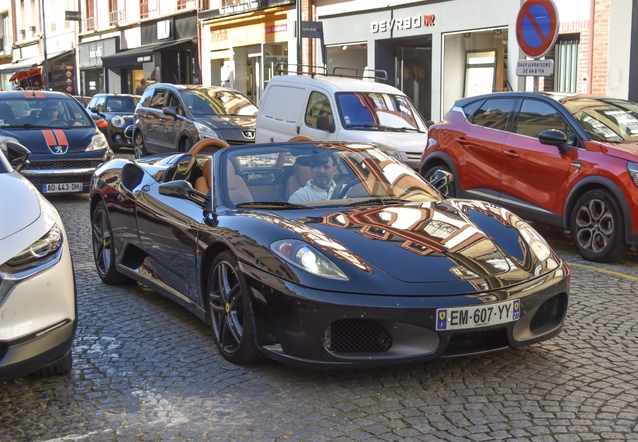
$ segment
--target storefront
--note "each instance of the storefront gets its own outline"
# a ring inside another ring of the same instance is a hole
[[[102,63],[102,57],[112,55],[117,53],[119,49],[119,37],[103,38],[103,37],[98,40],[85,42],[79,44],[80,93],[80,95],[88,96],[92,96],[97,93],[105,91],[104,71]]]
[[[288,49],[290,44],[294,45],[294,25],[295,15],[294,10],[290,13],[289,2],[276,2],[260,0],[224,8],[210,10],[200,13],[199,18],[202,25],[202,57],[209,60],[201,67],[206,84],[227,86],[236,89],[247,96],[255,103],[259,103],[266,83],[274,74],[278,64],[288,62]]]
[[[0,74],[3,78],[2,84],[7,88],[19,88],[27,90],[39,90],[44,88],[44,78],[45,66],[48,73],[48,90],[66,92],[73,95],[77,94],[77,87],[75,83],[76,67],[74,51],[70,50],[51,54],[47,54],[46,61],[44,55],[38,55],[39,47],[35,45],[27,51],[19,51],[29,56],[7,64],[0,65]]]
[[[107,91],[115,93],[134,93],[142,78],[146,79],[149,84],[160,82],[168,82],[176,84],[199,84],[201,80],[199,66],[197,28],[197,17],[194,12],[180,16],[169,17],[155,21],[144,22],[140,25],[141,39],[141,46],[120,51],[114,54],[102,57],[102,64],[105,69],[105,80]]]
[[[335,67],[364,68],[385,70],[388,75],[387,83],[394,85],[410,96],[425,118],[438,121],[458,98],[486,92],[506,90],[519,80],[515,73],[515,63],[508,67],[507,58],[516,60],[520,57],[515,32],[508,27],[515,23],[522,0],[504,3],[500,0],[453,0],[371,9],[368,1],[356,1],[317,7],[317,19],[323,23],[327,57],[325,61],[329,72]],[[507,57],[511,47],[514,53]]]

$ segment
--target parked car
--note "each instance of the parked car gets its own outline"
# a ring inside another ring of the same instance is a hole
[[[506,92],[467,98],[458,101],[442,122],[430,127],[429,140],[420,168],[421,174],[428,179],[437,171],[449,171],[455,176],[447,191],[448,196],[478,198],[504,206],[526,219],[570,230],[574,245],[582,257],[591,261],[606,262],[620,259],[631,245],[638,242],[638,105],[621,99],[585,96],[573,96],[556,99],[547,94],[524,92]]]
[[[28,163],[21,169],[21,173],[27,178],[43,193],[87,192],[92,172],[98,165],[113,158],[113,151],[109,148],[106,138],[99,130],[84,108],[70,95],[57,91],[0,91],[0,136],[10,138],[28,147],[31,152]]]
[[[105,120],[108,124],[102,130],[107,139],[112,150],[116,151],[122,147],[128,147],[133,148],[133,140],[131,136],[127,136],[127,129],[129,134],[132,133],[135,109],[140,100],[140,96],[127,94],[117,94],[99,93],[92,97],[87,106],[87,110],[96,123],[101,119]]]
[[[140,158],[150,153],[187,152],[194,143],[207,138],[218,138],[230,144],[241,144],[254,141],[256,107],[251,101],[236,90],[221,87],[194,85],[177,85],[165,83],[157,83],[148,86],[135,110],[135,121],[133,131],[136,158]]]
[[[19,171],[28,163],[29,151],[24,147],[4,137],[0,143],[0,377],[17,377],[29,374],[38,376],[68,373],[72,367],[72,346],[77,324],[76,295],[73,268],[68,240],[61,218],[54,207]]]
[[[289,364],[332,367],[373,366],[423,361],[442,356],[471,354],[527,345],[555,337],[561,330],[567,309],[570,277],[569,269],[530,225],[507,210],[480,201],[445,199],[410,167],[368,144],[291,142],[224,147],[220,140],[202,140],[187,153],[158,155],[140,160],[116,159],[98,168],[93,178],[90,203],[94,256],[98,275],[108,285],[139,281],[185,307],[210,325],[220,353],[230,362],[241,364],[258,360],[264,355]],[[306,184],[305,177],[308,173],[328,184],[321,174],[336,176],[331,199],[289,203],[290,195]],[[198,154],[203,148],[220,148],[213,154]]]
[[[265,89],[257,117],[255,139],[256,143],[284,141],[299,135],[320,141],[360,141],[377,145],[417,170],[427,139],[427,126],[419,112],[406,95],[398,89],[385,83],[335,75],[307,74],[303,75],[279,75],[270,79]]]
[[[92,97],[88,96],[80,96],[74,95],[73,98],[74,98],[84,107],[86,107],[89,103]]]

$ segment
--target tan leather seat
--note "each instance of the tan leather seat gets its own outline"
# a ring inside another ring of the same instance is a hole
[[[293,174],[288,179],[286,183],[286,200],[297,190],[305,185],[312,177],[311,169],[310,166],[301,165],[296,162],[293,166]]]
[[[232,163],[228,162],[227,167],[227,188],[229,197],[234,205],[245,202],[252,202],[254,200],[243,178],[235,173],[235,168]],[[203,193],[208,194],[210,190],[210,182],[212,161],[209,157],[204,163],[203,167],[202,176],[197,179],[195,183],[195,189]]]
[[[211,176],[211,168],[212,162],[210,157],[204,163],[203,167],[202,176],[198,177],[195,183],[194,188],[201,193],[208,194],[210,188],[210,184],[209,180]]]

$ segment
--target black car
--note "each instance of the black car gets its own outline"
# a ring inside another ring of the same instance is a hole
[[[135,147],[135,157],[140,158],[150,153],[187,152],[192,145],[205,138],[218,138],[230,144],[243,144],[254,141],[257,108],[251,101],[236,90],[219,87],[195,85],[177,85],[157,82],[146,89],[135,111],[135,121],[133,132]]]
[[[530,225],[509,211],[493,205],[471,200],[446,199],[410,168],[377,148],[363,143],[326,143],[296,142],[223,147],[211,155],[197,154],[202,149],[226,145],[218,140],[202,140],[187,153],[156,155],[137,160],[116,159],[100,167],[94,175],[90,200],[93,250],[98,276],[109,285],[139,281],[182,305],[210,325],[219,351],[228,361],[241,364],[258,360],[264,355],[290,364],[333,367],[386,365],[422,361],[444,356],[471,354],[536,343],[558,335],[565,319],[571,271]],[[316,183],[305,181],[308,174],[318,180],[328,169],[335,178],[329,183],[331,198],[292,202],[291,195]]]
[[[115,151],[122,147],[133,147],[133,141],[131,136],[135,109],[140,100],[140,96],[125,94],[117,94],[99,93],[92,97],[87,106],[87,110],[91,116],[96,122],[101,119],[105,120],[109,124],[102,130],[106,137],[111,148]],[[129,134],[127,137],[127,129]]]
[[[30,150],[29,163],[21,169],[21,173],[27,178],[43,193],[86,192],[93,172],[98,165],[113,158],[113,153],[109,146],[105,137],[78,101],[70,95],[60,92],[23,90],[25,91],[0,91],[0,135],[6,139],[12,139],[25,146]]]

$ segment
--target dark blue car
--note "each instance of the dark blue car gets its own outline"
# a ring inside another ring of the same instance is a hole
[[[31,151],[29,162],[20,172],[43,193],[87,192],[91,176],[98,165],[113,158],[113,154],[106,139],[83,107],[70,95],[58,92],[25,90],[0,92],[0,144],[6,152],[6,140],[14,140],[25,146]]]

